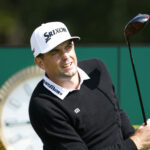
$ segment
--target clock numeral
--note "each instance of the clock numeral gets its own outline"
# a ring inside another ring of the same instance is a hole
[[[11,98],[9,101],[9,105],[14,108],[15,108],[15,109],[20,107],[21,105],[21,101],[18,100],[14,98]]]
[[[15,125],[16,123],[17,125],[17,120],[15,119],[8,119],[4,121],[5,126],[10,127]]]
[[[20,126],[29,125],[31,124],[29,120],[21,121],[17,121],[15,118],[14,120],[10,119],[6,121],[5,122],[5,126],[10,127]]]
[[[10,144],[14,144],[22,139],[22,136],[19,134],[18,134],[14,136],[9,139],[8,142]]]
[[[24,89],[29,97],[30,96],[31,96],[33,90],[31,88],[29,84],[25,83],[23,87],[24,87]]]

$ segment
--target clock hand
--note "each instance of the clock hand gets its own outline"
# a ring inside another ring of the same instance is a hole
[[[5,125],[9,127],[18,126],[31,124],[30,121],[20,122],[7,122],[6,120]]]

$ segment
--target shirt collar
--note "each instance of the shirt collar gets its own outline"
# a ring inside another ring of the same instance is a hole
[[[62,100],[69,94],[69,92],[75,91],[73,90],[69,90],[62,87],[50,80],[46,75],[46,73],[43,78],[44,82],[43,83],[44,87],[54,94],[56,96]],[[75,90],[80,90],[82,84],[84,80],[87,80],[91,78],[80,68],[78,66],[77,68],[79,75],[80,79],[80,83],[77,89]]]

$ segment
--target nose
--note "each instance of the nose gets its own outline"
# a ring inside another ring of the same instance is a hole
[[[65,60],[69,58],[69,52],[64,51],[62,55],[63,60]]]

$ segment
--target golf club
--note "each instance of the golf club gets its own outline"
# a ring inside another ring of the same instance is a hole
[[[125,39],[126,39],[129,50],[131,62],[133,70],[136,83],[136,85],[137,89],[140,102],[140,104],[141,108],[144,121],[145,125],[147,125],[145,112],[144,109],[142,98],[140,90],[138,81],[136,73],[136,69],[135,68],[133,59],[130,45],[129,38],[130,37],[132,36],[141,30],[148,22],[150,18],[150,16],[146,14],[138,14],[138,15],[128,22],[128,23],[125,27],[124,31]]]

